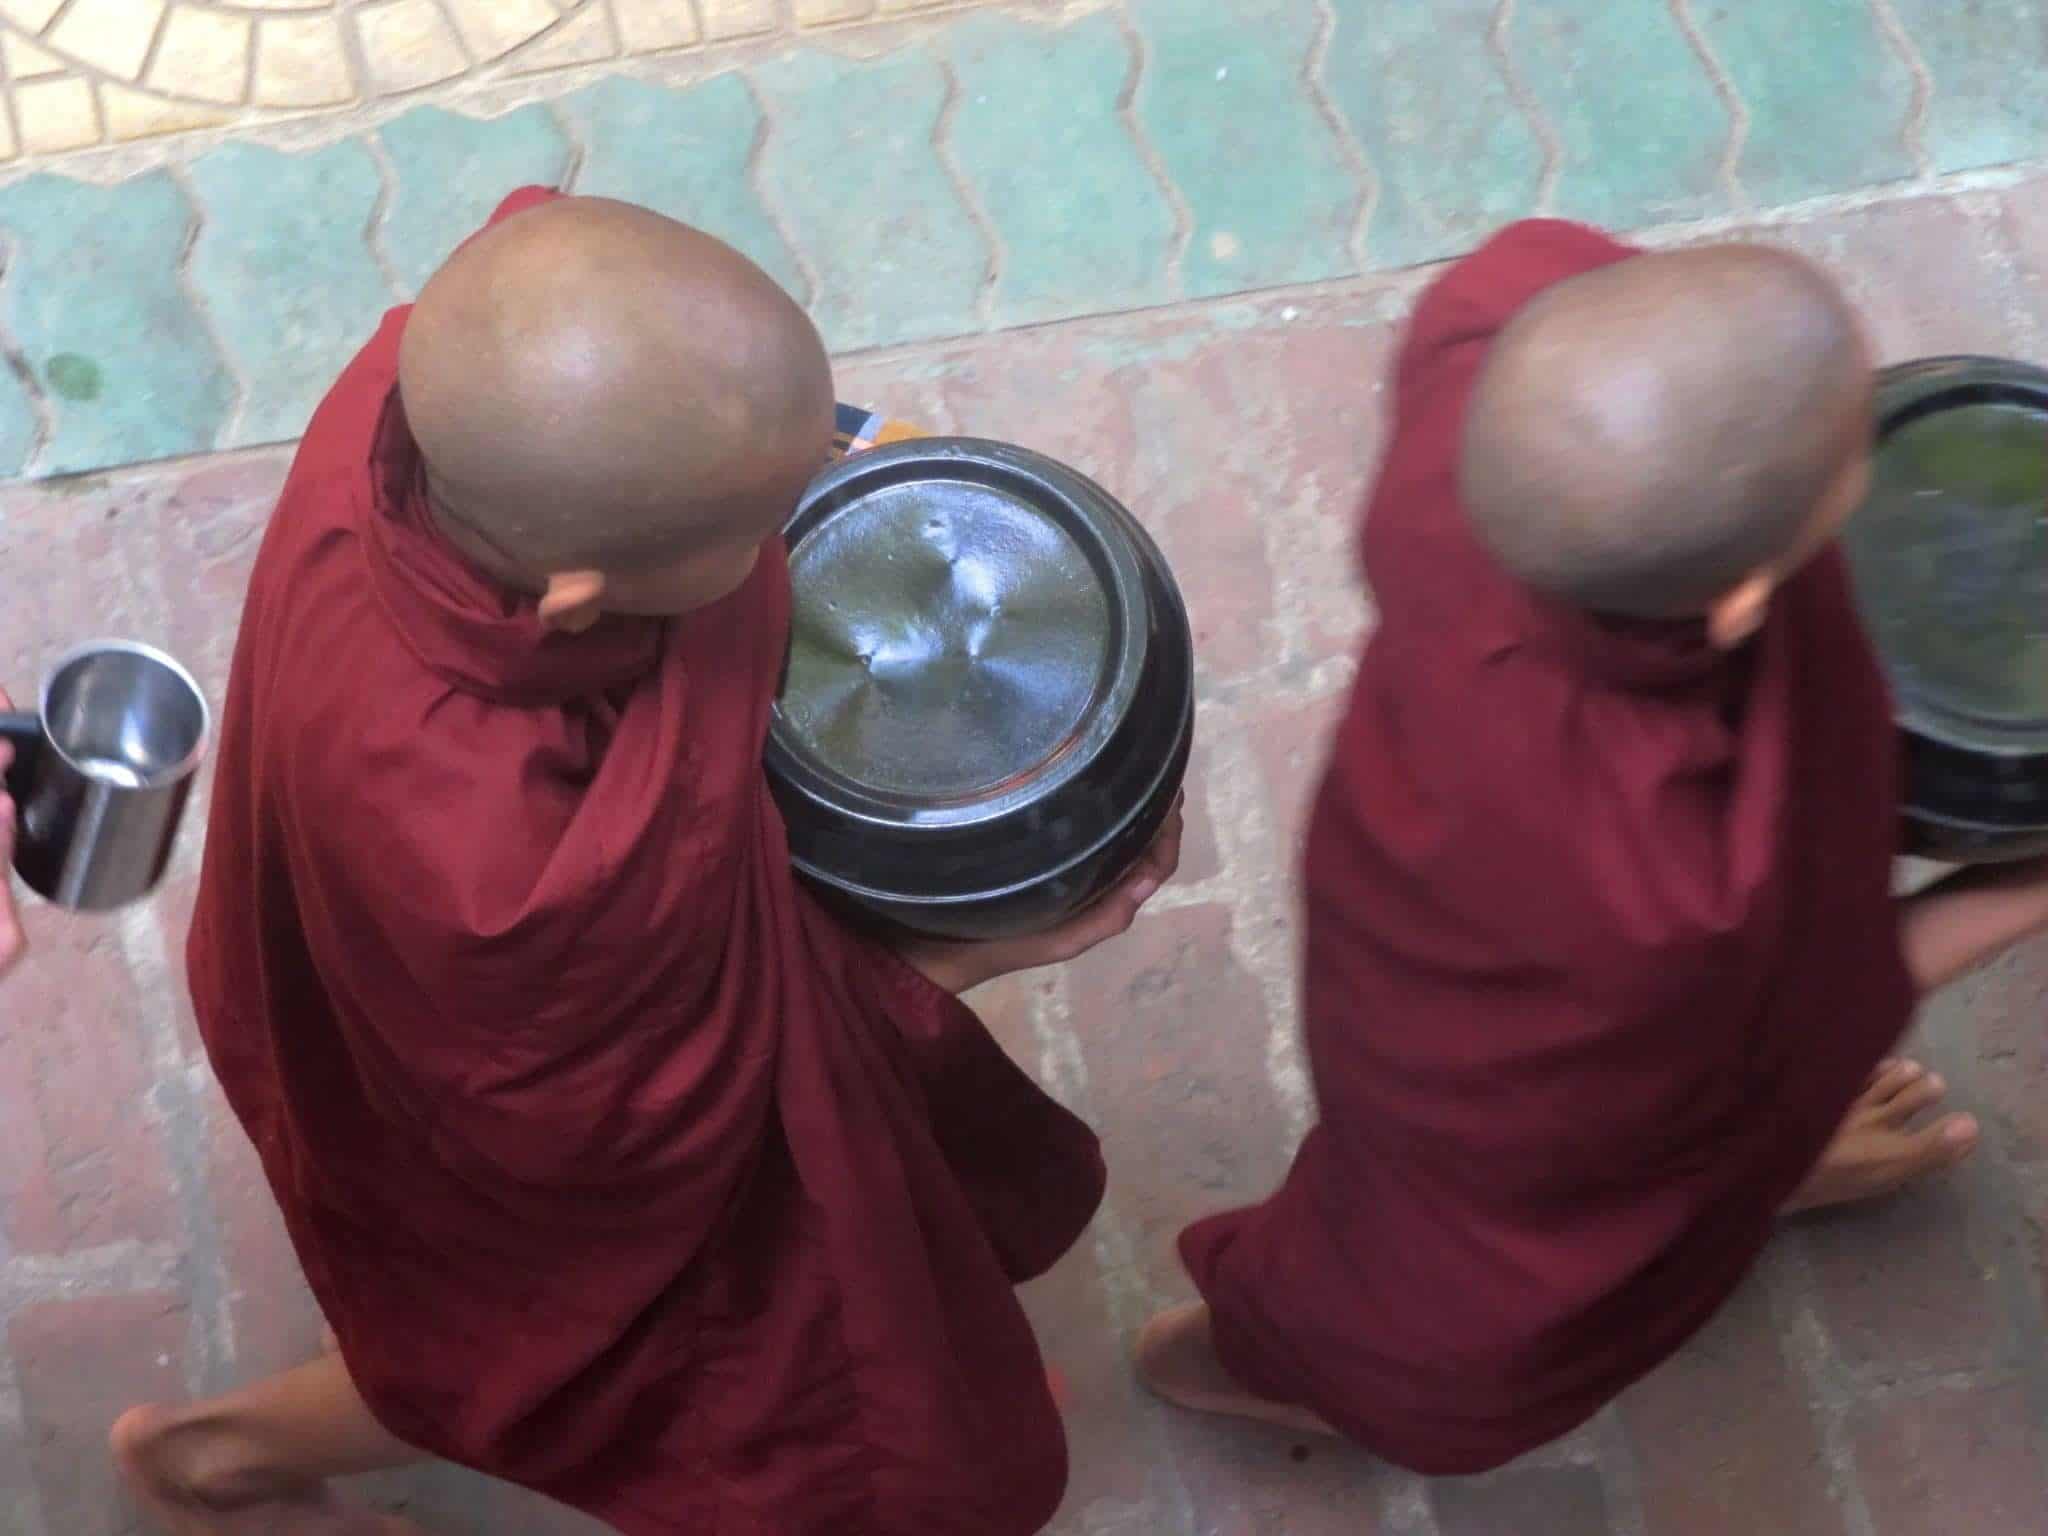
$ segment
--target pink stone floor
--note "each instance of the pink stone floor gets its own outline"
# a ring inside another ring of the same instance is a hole
[[[1112,1196],[1090,1239],[1026,1299],[1068,1390],[1075,1471],[1061,1536],[2018,1536],[2048,1530],[2048,1334],[2044,1334],[2043,1235],[2048,1226],[2048,945],[2012,958],[1929,1008],[1923,1048],[1990,1130],[1984,1153],[1959,1177],[1881,1209],[1791,1229],[1726,1313],[1687,1352],[1570,1440],[1489,1478],[1428,1484],[1349,1452],[1167,1414],[1137,1393],[1121,1360],[1126,1339],[1152,1308],[1187,1295],[1171,1241],[1186,1219],[1267,1190],[1315,1109],[1295,1043],[1292,867],[1323,740],[1368,614],[1347,553],[1357,507],[1380,443],[1388,355],[1415,276],[1016,332],[845,360],[840,393],[928,423],[1028,442],[1081,465],[1125,498],[1167,547],[1191,601],[1204,665],[1192,832],[1182,878],[1128,940],[1063,971],[1013,981],[981,999],[1008,1046],[1104,1130],[1113,1174]],[[100,1452],[110,1418],[134,1399],[216,1388],[303,1359],[318,1328],[239,1131],[222,1110],[195,1040],[177,963],[198,849],[192,839],[163,898],[110,922],[31,914],[36,953],[0,995],[0,1530],[12,1536],[102,1536],[135,1528]],[[126,633],[167,643],[216,688],[223,681],[245,571],[287,455],[269,451],[0,494],[0,677],[24,689],[49,654],[88,632]],[[2048,181],[1862,205],[1813,206],[1802,219],[1740,234],[1796,244],[1842,273],[1891,358],[1951,350],[2048,353]],[[584,1529],[521,1495],[442,1469],[376,1481],[359,1491],[448,1532],[494,1536]]]

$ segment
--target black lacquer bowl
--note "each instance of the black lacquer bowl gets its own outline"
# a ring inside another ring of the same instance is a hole
[[[986,939],[1039,931],[1080,910],[1128,872],[1166,821],[1185,772],[1193,731],[1193,651],[1184,601],[1157,547],[1129,513],[1091,480],[1040,454],[980,439],[925,439],[855,454],[814,481],[785,531],[795,600],[789,663],[771,724],[766,761],[797,869],[831,898],[894,927],[947,938]]]
[[[1953,863],[1993,862],[2048,852],[2048,371],[2006,359],[1962,356],[1925,359],[1883,369],[1877,380],[1878,437],[1871,494],[1844,534],[1863,616],[1892,681],[1905,754],[1906,842],[1910,852]]]

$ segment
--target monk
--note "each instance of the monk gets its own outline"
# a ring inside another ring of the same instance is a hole
[[[16,833],[16,807],[4,788],[4,775],[13,761],[14,749],[6,740],[0,740],[0,976],[4,976],[20,959],[27,945],[12,891],[12,863]],[[5,690],[0,688],[0,712],[10,711],[13,707]]]
[[[1925,1119],[1945,1085],[1916,1064],[1891,1058],[1919,996],[2048,922],[2048,868],[2034,865],[1956,880],[1901,905],[1891,894],[1899,774],[1889,701],[1832,540],[1870,479],[1871,359],[1855,318],[1827,278],[1788,253],[1737,245],[1644,255],[1574,224],[1517,224],[1436,281],[1417,305],[1396,364],[1393,436],[1364,527],[1364,564],[1380,610],[1313,814],[1306,857],[1305,1030],[1321,1111],[1282,1188],[1263,1204],[1198,1222],[1180,1244],[1201,1300],[1155,1318],[1137,1346],[1142,1378],[1175,1404],[1341,1435],[1422,1474],[1479,1473],[1568,1432],[1681,1345],[1730,1296],[1787,1210],[1873,1196],[1960,1161],[1980,1135],[1966,1114]]]
[[[200,1028],[226,1095],[254,1142],[337,1352],[211,1403],[135,1409],[114,1427],[113,1452],[138,1498],[177,1536],[410,1530],[330,1500],[326,1479],[434,1455],[538,1489],[634,1536],[1019,1536],[1047,1521],[1063,1492],[1065,1443],[1035,1341],[1011,1288],[1052,1264],[1088,1224],[1104,1183],[1097,1141],[1012,1064],[956,994],[1003,972],[1064,959],[1125,928],[1177,859],[1178,817],[1127,883],[1053,934],[982,946],[877,943],[828,916],[795,880],[760,760],[791,613],[779,528],[833,446],[836,407],[825,351],[804,313],[757,268],[711,237],[632,206],[520,193],[358,354],[310,423],[257,560],[225,705],[215,805],[187,961]]]

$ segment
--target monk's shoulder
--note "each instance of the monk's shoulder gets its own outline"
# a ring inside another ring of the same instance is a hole
[[[1491,337],[1538,294],[1564,280],[1633,256],[1636,250],[1589,226],[1556,219],[1531,219],[1508,225],[1470,254],[1454,263],[1423,292],[1411,319],[1408,336],[1410,351]]]

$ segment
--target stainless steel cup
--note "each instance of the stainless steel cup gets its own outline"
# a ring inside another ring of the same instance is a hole
[[[164,871],[211,724],[207,702],[191,675],[172,658],[143,644],[98,640],[60,657],[44,683],[37,713],[0,713],[0,734],[15,745],[15,760],[5,778],[19,815],[14,866],[29,887],[60,906],[87,911],[109,911],[149,893]]]

